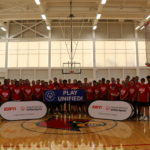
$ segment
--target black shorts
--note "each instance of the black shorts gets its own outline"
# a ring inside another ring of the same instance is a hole
[[[150,102],[138,102],[138,106],[150,106],[149,103]]]
[[[86,101],[86,106],[88,106],[94,101],[89,100]]]

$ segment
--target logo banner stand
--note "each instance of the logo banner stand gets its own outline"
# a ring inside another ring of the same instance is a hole
[[[130,117],[134,114],[134,109],[132,105],[126,102],[122,101],[109,101],[97,100],[93,102],[89,105],[88,110],[89,115],[94,118],[100,119],[117,120],[119,121],[128,119]]]
[[[7,102],[1,105],[0,109],[0,113],[1,117],[7,120],[22,120],[35,119],[39,119],[43,117],[47,114],[47,109],[46,105],[42,102],[38,101],[18,101],[20,102],[12,101],[8,102]]]

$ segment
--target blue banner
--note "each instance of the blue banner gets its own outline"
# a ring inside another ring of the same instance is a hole
[[[85,97],[85,91],[83,90],[45,90],[44,93],[44,101],[47,102],[76,102],[83,101]]]

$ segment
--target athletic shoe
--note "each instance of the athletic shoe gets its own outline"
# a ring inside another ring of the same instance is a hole
[[[148,121],[148,116],[144,116],[143,119],[144,121]]]
[[[140,121],[144,119],[144,116],[140,116],[139,121],[140,119]]]

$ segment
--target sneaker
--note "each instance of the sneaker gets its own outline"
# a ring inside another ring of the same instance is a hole
[[[140,119],[140,121],[144,119],[144,116],[140,116],[139,121]]]
[[[148,116],[144,116],[143,119],[144,121],[148,121]]]

